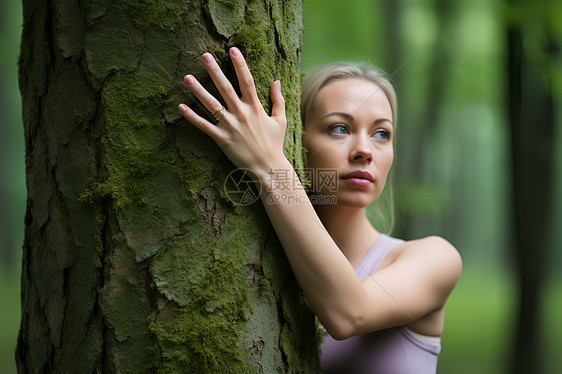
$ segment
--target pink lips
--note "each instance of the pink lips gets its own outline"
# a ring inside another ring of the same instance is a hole
[[[355,171],[353,172],[348,174],[342,177],[341,179],[346,181],[346,182],[360,186],[366,186],[370,185],[373,181],[373,178],[371,174],[365,171]]]

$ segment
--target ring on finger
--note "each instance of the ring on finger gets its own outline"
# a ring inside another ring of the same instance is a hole
[[[213,118],[217,121],[220,121],[224,115],[226,108],[223,106],[218,110],[212,113]]]

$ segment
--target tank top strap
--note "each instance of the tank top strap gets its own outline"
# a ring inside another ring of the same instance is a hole
[[[381,233],[371,248],[367,253],[354,267],[354,269],[361,280],[363,280],[375,272],[386,255],[393,249],[404,242],[404,240],[393,238],[385,234]]]

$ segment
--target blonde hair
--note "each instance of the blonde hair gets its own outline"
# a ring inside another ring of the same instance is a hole
[[[393,127],[396,132],[397,120],[397,99],[395,91],[386,73],[377,67],[362,63],[348,62],[340,62],[321,67],[307,74],[302,86],[301,97],[301,118],[304,129],[315,103],[316,98],[321,89],[330,83],[335,81],[349,79],[359,79],[374,83],[377,86],[384,92],[391,106]],[[393,178],[392,169],[387,178],[386,187],[376,201],[372,205],[374,210],[367,209],[367,214],[373,225],[378,228],[382,225],[386,226],[386,233],[390,234],[394,226],[395,213],[394,211],[392,182]],[[388,218],[385,216],[384,211],[388,212]]]
[[[350,62],[341,62],[321,67],[307,74],[302,86],[301,97],[301,117],[304,128],[306,126],[307,120],[314,105],[315,100],[320,90],[333,81],[348,79],[361,79],[373,83],[382,89],[386,96],[391,106],[394,127],[396,127],[397,117],[397,102],[395,90],[385,72],[374,66],[370,66],[366,64]]]

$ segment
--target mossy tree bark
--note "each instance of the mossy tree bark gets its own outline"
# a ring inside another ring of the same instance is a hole
[[[287,157],[301,168],[301,150],[298,106],[300,87],[298,61],[301,45],[301,0],[117,1],[93,0],[89,1],[51,0],[41,3],[24,0],[24,21],[20,62],[20,76],[25,130],[28,198],[22,274],[22,319],[16,357],[19,372],[121,372],[125,373],[162,372],[195,373],[316,372],[318,368],[317,336],[313,315],[308,310],[261,204],[236,205],[225,192],[224,184],[234,167],[209,138],[179,117],[177,103],[194,103],[181,83],[183,75],[190,72],[211,86],[199,58],[203,52],[211,51],[233,79],[227,51],[232,44],[241,48],[247,58],[263,102],[269,106],[268,92],[272,80],[281,79],[288,109]]]

